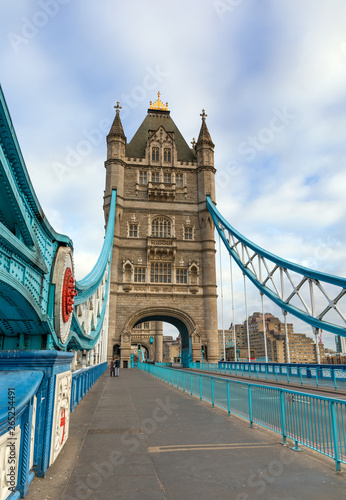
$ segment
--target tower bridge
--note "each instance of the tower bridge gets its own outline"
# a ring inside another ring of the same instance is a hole
[[[206,202],[207,195],[215,202],[215,189],[214,146],[206,124],[206,113],[202,112],[202,122],[197,141],[191,149],[188,145],[170,115],[168,104],[164,104],[158,95],[156,102],[151,103],[146,116],[128,144],[121,121],[119,102],[116,108],[116,115],[107,138],[106,182],[104,201],[104,211],[107,220],[112,190],[117,189],[116,221],[113,244],[114,248],[112,263],[108,351],[108,357],[112,355],[115,345],[120,347],[122,366],[128,366],[130,362],[132,329],[143,321],[170,323],[177,328],[181,336],[183,364],[201,360],[201,344],[206,346],[208,359],[213,362],[219,360],[217,329],[217,304],[214,229]],[[155,335],[153,359],[158,362],[162,362],[162,336]],[[138,339],[146,346],[146,339]]]
[[[346,338],[346,279],[305,268],[285,260],[259,247],[233,228],[215,207],[215,185],[214,148],[203,109],[198,139],[189,147],[170,115],[169,107],[159,98],[150,104],[147,114],[132,139],[128,143],[121,121],[121,105],[117,103],[114,121],[107,138],[106,178],[104,200],[106,231],[101,253],[91,272],[80,281],[74,280],[73,241],[67,236],[59,234],[50,226],[35,193],[16,136],[3,93],[0,88],[0,381],[2,390],[0,400],[0,500],[16,500],[27,495],[34,476],[44,477],[63,451],[69,435],[71,413],[106,369],[113,356],[121,358],[121,368],[130,368],[132,347],[140,343],[158,367],[139,362],[139,369],[172,381],[185,392],[188,382],[190,394],[215,403],[215,388],[220,382],[190,375],[187,383],[184,372],[161,372],[159,368],[162,361],[162,322],[176,326],[180,334],[182,366],[212,370],[219,360],[214,233],[216,229],[233,263],[241,269],[244,279],[244,296],[246,302],[246,279],[256,286],[263,303],[264,295],[283,310],[286,324],[286,315],[291,314],[311,326],[317,337],[321,329]],[[335,460],[337,469],[345,462],[345,406],[337,401],[328,401],[328,417],[324,423],[329,441],[322,452]],[[301,407],[289,404],[304,399],[284,398],[282,391],[271,398],[267,413],[281,416],[280,423],[285,443],[288,436],[303,444],[314,442],[311,437],[287,430],[286,423],[301,415]],[[236,389],[236,398],[243,406],[235,412],[249,416],[251,422],[266,389],[256,395],[251,388]],[[227,382],[224,393],[219,392],[219,406],[231,412],[233,402]],[[306,368],[285,367],[281,368],[283,376],[307,375]],[[267,363],[256,368],[257,374],[279,373]],[[329,376],[322,366],[315,367],[316,380]],[[328,372],[335,385],[342,370]],[[14,465],[9,461],[8,448],[10,442],[13,449]],[[135,391],[135,373],[132,369],[132,379],[131,391]],[[251,361],[248,324],[246,324],[249,356]],[[270,421],[271,428],[277,431],[279,423]],[[139,326],[151,324],[149,331]]]

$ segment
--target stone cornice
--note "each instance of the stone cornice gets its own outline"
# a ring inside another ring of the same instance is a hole
[[[197,170],[197,174],[198,173],[205,170],[210,171],[215,174],[216,173],[216,169],[212,166],[211,166],[205,165],[207,166],[201,166],[197,167],[196,172]]]
[[[104,162],[105,169],[106,167],[113,165],[111,164],[116,164],[121,165],[125,167],[127,167],[128,166],[126,162],[125,162],[121,159],[109,159]]]

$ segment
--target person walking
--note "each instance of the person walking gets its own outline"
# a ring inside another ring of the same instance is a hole
[[[115,376],[115,361],[114,357],[111,361],[110,366],[110,377]]]
[[[120,361],[121,360],[117,357],[115,361],[115,375],[116,377],[119,376]]]

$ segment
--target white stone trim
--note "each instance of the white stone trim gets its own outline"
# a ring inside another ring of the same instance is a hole
[[[15,475],[15,485],[17,485],[18,477],[19,460],[20,450],[20,444],[21,430],[18,424],[12,434],[12,437],[9,432],[8,432],[0,436],[0,500],[6,500],[13,490],[10,490],[11,485],[9,480],[11,472],[11,467],[13,467],[12,471]],[[14,443],[15,452],[15,457],[12,457],[11,443]],[[15,463],[11,463],[13,459]]]
[[[53,412],[53,421],[51,441],[50,460],[50,466],[53,464],[65,443],[68,437],[69,431],[70,409],[72,374],[70,370],[56,375],[55,394]],[[66,423],[62,427],[61,422],[64,417]]]
[[[35,437],[36,417],[37,402],[37,398],[38,397],[34,396],[33,405],[32,418],[31,425],[30,446],[30,447],[29,471],[33,466],[34,456],[34,447]]]

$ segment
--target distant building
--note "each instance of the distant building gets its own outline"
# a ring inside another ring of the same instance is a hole
[[[328,355],[324,358],[323,362],[324,364],[341,365],[346,365],[346,355],[335,354],[333,355]]]
[[[286,339],[285,324],[271,313],[264,313],[264,319],[262,313],[256,312],[248,318],[250,349],[255,351],[257,360],[265,361],[265,344],[263,331],[265,327],[268,361],[275,362],[284,363],[288,362]],[[317,363],[316,345],[313,339],[302,333],[294,333],[292,323],[287,323],[286,325],[289,344],[290,363]],[[247,347],[247,338],[246,321],[241,325],[235,325],[237,341],[237,346],[239,349]],[[323,363],[324,355],[324,347],[322,343],[318,343],[318,347],[320,354],[320,359]],[[220,345],[220,329],[219,331],[219,347]],[[230,336],[233,342],[232,332]]]
[[[346,338],[339,335],[337,335],[335,336],[336,352],[339,353],[345,353],[346,355]]]
[[[177,339],[175,339],[174,340],[172,336],[163,336],[163,362],[171,362],[178,361],[178,358],[180,358],[180,337],[179,335]]]
[[[225,340],[225,350],[229,347],[233,347],[234,343],[234,335],[233,328],[229,328],[231,329],[224,330],[224,337],[223,334],[223,330],[218,329],[218,337],[219,355],[219,359],[222,359],[224,355],[223,344],[224,346],[223,336]],[[238,323],[235,327],[235,331],[236,341],[237,347],[247,347],[246,336],[246,326]],[[245,343],[244,340],[244,332],[245,334]]]

